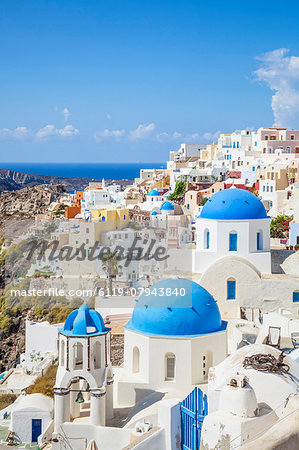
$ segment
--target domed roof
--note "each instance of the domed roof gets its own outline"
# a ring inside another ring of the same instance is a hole
[[[106,328],[102,317],[96,310],[90,309],[88,305],[85,303],[80,306],[80,308],[73,311],[69,314],[65,322],[64,326],[59,332],[67,336],[93,336],[97,335],[106,334],[109,330],[109,328]]]
[[[162,195],[157,191],[159,190],[154,189],[150,191],[147,195],[148,196],[158,196]]]
[[[168,211],[174,210],[174,204],[172,202],[166,201],[162,204],[161,209],[161,210],[165,211],[170,210]]]
[[[220,191],[209,198],[203,207],[199,217],[203,218],[221,220],[238,220],[261,219],[267,218],[267,213],[260,199],[250,192],[243,189],[232,187],[232,188]]]
[[[220,331],[226,329],[226,322],[222,322],[217,303],[209,292],[198,284],[190,280],[184,279],[166,279],[159,282],[150,287],[150,295],[147,295],[147,290],[142,294],[137,301],[130,322],[126,325],[126,329],[149,335],[172,336],[193,336]],[[167,295],[166,292],[171,293],[171,295]]]
[[[154,216],[158,214],[156,213],[158,212],[154,211],[150,214],[153,215],[154,215]]]

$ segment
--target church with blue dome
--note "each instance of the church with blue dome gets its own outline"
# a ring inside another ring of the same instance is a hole
[[[264,274],[271,274],[270,233],[270,218],[267,214],[264,206],[260,199],[250,192],[239,188],[233,187],[220,191],[210,197],[203,207],[195,222],[196,230],[196,248],[193,255],[193,271],[195,279],[213,295],[218,301],[223,318],[241,317],[242,313],[241,308],[246,309],[260,306],[257,300],[257,290],[261,285]]]
[[[216,301],[208,291],[198,284],[188,279],[176,278],[170,278],[158,282],[145,291],[137,300],[131,319],[125,327],[124,366],[117,388],[119,405],[135,404],[137,390],[144,390],[163,391],[167,390],[182,391],[189,389],[207,380],[209,368],[223,360],[227,355],[227,337],[226,332],[227,322],[223,321]]]

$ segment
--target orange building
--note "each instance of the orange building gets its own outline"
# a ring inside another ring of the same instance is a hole
[[[76,191],[76,200],[73,204],[72,206],[68,207],[65,208],[65,218],[70,219],[74,218],[77,214],[81,213],[81,202],[83,199],[83,191]]]

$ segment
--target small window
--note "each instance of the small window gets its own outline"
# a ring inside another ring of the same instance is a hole
[[[237,251],[237,233],[235,232],[231,232],[229,235],[229,251]]]
[[[138,373],[140,370],[140,353],[139,348],[135,346],[133,350],[133,373]]]
[[[235,300],[236,298],[236,281],[234,279],[231,279],[227,280],[227,299],[230,300]]]
[[[294,140],[295,136],[293,135],[291,135],[290,139],[293,140]]]
[[[166,360],[165,362],[166,364],[165,370],[166,368],[165,379],[168,380],[173,380],[175,377],[175,355],[171,353],[170,353],[165,356]]]
[[[257,250],[263,250],[263,239],[262,232],[260,231],[258,232],[257,233]]]
[[[299,291],[294,291],[293,294],[293,302],[299,302]]]
[[[210,247],[210,234],[209,230],[206,229],[204,232],[204,247],[205,249],[209,249]]]
[[[63,368],[65,364],[65,343],[62,339],[61,341],[60,352],[60,364]]]

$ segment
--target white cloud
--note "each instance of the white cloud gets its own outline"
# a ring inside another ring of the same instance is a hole
[[[95,140],[96,142],[100,142],[106,139],[112,138],[119,139],[122,137],[124,137],[126,135],[126,131],[124,130],[112,130],[106,129],[102,131],[97,131],[94,135]]]
[[[79,130],[75,128],[71,125],[67,125],[62,129],[56,129],[56,134],[59,136],[63,137],[63,138],[76,136],[79,134]]]
[[[79,130],[75,128],[71,125],[67,125],[61,129],[56,128],[54,125],[46,125],[40,129],[36,132],[30,131],[25,127],[21,126],[14,129],[4,128],[0,129],[0,139],[5,140],[46,140],[53,137],[60,138],[66,138],[75,136],[79,134]]]
[[[109,114],[108,115],[107,113],[106,118],[110,120],[112,119],[112,116]]]
[[[69,118],[70,114],[70,112],[68,108],[66,106],[63,110],[63,113],[65,122],[67,122]]]
[[[37,139],[44,139],[49,137],[50,136],[54,136],[55,134],[55,129],[54,125],[46,125],[46,126],[37,131],[35,135]]]
[[[27,127],[19,126],[14,129],[4,128],[3,127],[0,131],[0,138],[3,140],[24,140],[30,137],[30,133]]]
[[[181,139],[182,138],[182,134],[178,132],[175,131],[172,136],[174,139]]]
[[[129,135],[130,139],[133,140],[141,140],[150,138],[152,134],[156,127],[154,123],[151,123],[147,125],[140,124],[136,129],[131,131]]]
[[[119,130],[115,130],[105,129],[101,131],[97,131],[94,136],[96,142],[100,142],[104,140],[113,139],[119,140],[122,139],[128,139],[132,141],[147,140],[162,142],[171,142],[175,141],[188,142],[196,142],[200,143],[208,141],[216,141],[220,134],[220,130],[215,133],[206,133],[202,135],[198,133],[188,134],[184,135],[184,134],[177,131],[173,132],[169,132],[163,131],[158,133],[154,133],[156,126],[153,122],[147,125],[141,124],[140,123],[136,129],[129,131],[123,129]]]
[[[267,53],[257,58],[260,63],[260,68],[253,73],[258,81],[265,82],[274,93],[271,104],[274,117],[274,126],[294,127],[298,126],[299,116],[299,56],[288,56],[289,50],[282,48]]]

